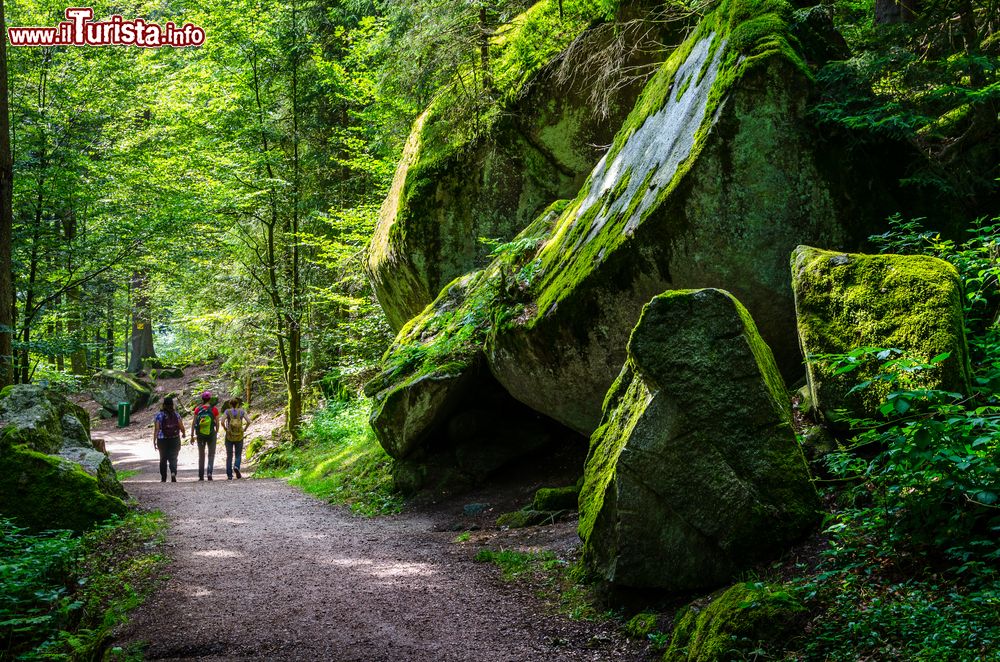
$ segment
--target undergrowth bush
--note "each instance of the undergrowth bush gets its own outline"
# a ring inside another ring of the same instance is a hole
[[[329,502],[349,505],[354,513],[367,516],[390,514],[401,511],[403,503],[401,497],[394,492],[391,473],[391,459],[380,446],[368,422],[369,401],[359,400],[331,401],[304,425],[298,443],[286,443],[263,456],[255,473],[256,477],[279,477],[311,494]]]
[[[890,384],[889,393],[881,405],[878,420],[851,420],[853,439],[825,460],[840,486],[829,491],[838,505],[827,518],[828,543],[818,572],[795,581],[798,592],[815,614],[793,659],[981,660],[1000,659],[1000,366],[997,311],[1000,302],[997,221],[975,223],[969,239],[959,244],[896,216],[888,233],[874,238],[892,252],[933,254],[957,266],[966,292],[965,313],[974,380],[973,393],[961,394],[917,387],[921,372],[932,371],[949,356],[909,357],[892,348],[858,348],[841,356],[813,357],[832,362],[839,373],[847,373],[874,362],[880,366],[877,376],[854,387],[863,390],[877,381]]]
[[[75,537],[68,531],[54,531],[32,534],[0,517],[0,659],[43,660],[100,659],[103,648],[113,628],[126,620],[128,612],[140,604],[155,585],[155,578],[166,560],[153,549],[160,541],[164,524],[161,514],[133,513],[122,519],[114,519],[86,534]]]

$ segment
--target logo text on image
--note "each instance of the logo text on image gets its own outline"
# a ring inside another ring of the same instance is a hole
[[[202,45],[205,40],[205,32],[201,27],[188,23],[178,27],[173,21],[162,25],[139,18],[127,20],[120,15],[113,15],[106,21],[93,21],[94,11],[88,7],[70,7],[65,10],[66,20],[53,27],[8,27],[8,38],[11,46],[104,46],[112,45],[137,46],[146,48],[171,47],[181,48]]]

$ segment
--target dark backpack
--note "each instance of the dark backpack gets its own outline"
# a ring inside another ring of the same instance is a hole
[[[180,424],[179,415],[175,412],[166,412],[162,412],[160,423],[160,430],[161,434],[164,439],[171,439],[180,436]]]
[[[202,405],[196,410],[195,425],[195,430],[199,438],[210,438],[214,427],[214,414],[213,416],[211,405]]]

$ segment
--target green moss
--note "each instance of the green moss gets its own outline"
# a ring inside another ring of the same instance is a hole
[[[579,487],[574,485],[560,488],[542,488],[536,491],[533,500],[532,506],[534,510],[544,511],[576,510],[579,494]]]
[[[648,612],[641,612],[633,617],[625,624],[624,629],[627,635],[637,639],[646,639],[649,634],[655,631],[657,624],[657,614]]]
[[[47,529],[68,529],[81,532],[114,515],[123,515],[127,510],[123,500],[102,493],[97,480],[74,464],[16,444],[0,451],[0,512],[20,525],[36,531]]]
[[[808,356],[840,354],[862,347],[897,348],[913,358],[925,361],[947,351],[951,356],[938,367],[915,375],[908,386],[915,388],[935,388],[963,392],[969,392],[969,366],[962,314],[961,285],[957,270],[947,262],[926,256],[843,254],[801,246],[792,255],[792,273],[800,344]],[[860,392],[849,393],[855,384],[873,378],[876,366],[864,367],[852,373],[837,375],[827,360],[817,359],[808,361],[809,383],[813,402],[828,419],[837,420],[836,409],[844,408],[854,416],[874,416],[891,387],[887,382],[876,383]]]
[[[707,606],[687,608],[676,626],[670,646],[664,656],[664,662],[716,662],[720,660],[742,659],[751,655],[776,659],[786,648],[790,639],[798,633],[806,610],[790,593],[781,587],[759,583],[738,584],[715,596]]]
[[[709,58],[697,75],[700,83],[718,48],[725,49],[691,153],[680,165],[669,184],[657,190],[657,202],[646,208],[640,221],[659,206],[676,187],[700,153],[717,110],[732,87],[760,64],[772,64],[775,58],[786,62],[806,80],[811,76],[805,62],[793,46],[793,39],[790,35],[791,7],[785,0],[723,0],[715,10],[703,19],[690,37],[674,51],[647,85],[616,137],[604,161],[611,163],[643,124],[666,105],[672,94],[678,100],[692,84],[692,75],[680,81],[675,80],[679,70],[702,40],[711,38]],[[628,188],[628,180],[634,174],[630,165],[598,201],[580,213],[581,202],[591,194],[590,181],[558,222],[553,238],[541,255],[543,276],[535,292],[537,300],[536,321],[572,291],[593,271],[594,266],[629,238],[622,230],[636,213],[647,189],[650,173],[632,200],[622,205],[624,211],[605,224],[595,236],[591,230],[594,220],[602,209],[618,201]]]
[[[549,512],[545,512],[529,509],[505,513],[499,516],[497,520],[497,526],[515,529],[538,525],[543,523],[552,521],[553,517],[553,513]]]

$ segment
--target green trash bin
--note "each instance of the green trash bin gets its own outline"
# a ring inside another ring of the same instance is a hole
[[[118,427],[123,428],[129,425],[130,421],[130,410],[131,406],[129,402],[118,402]]]

